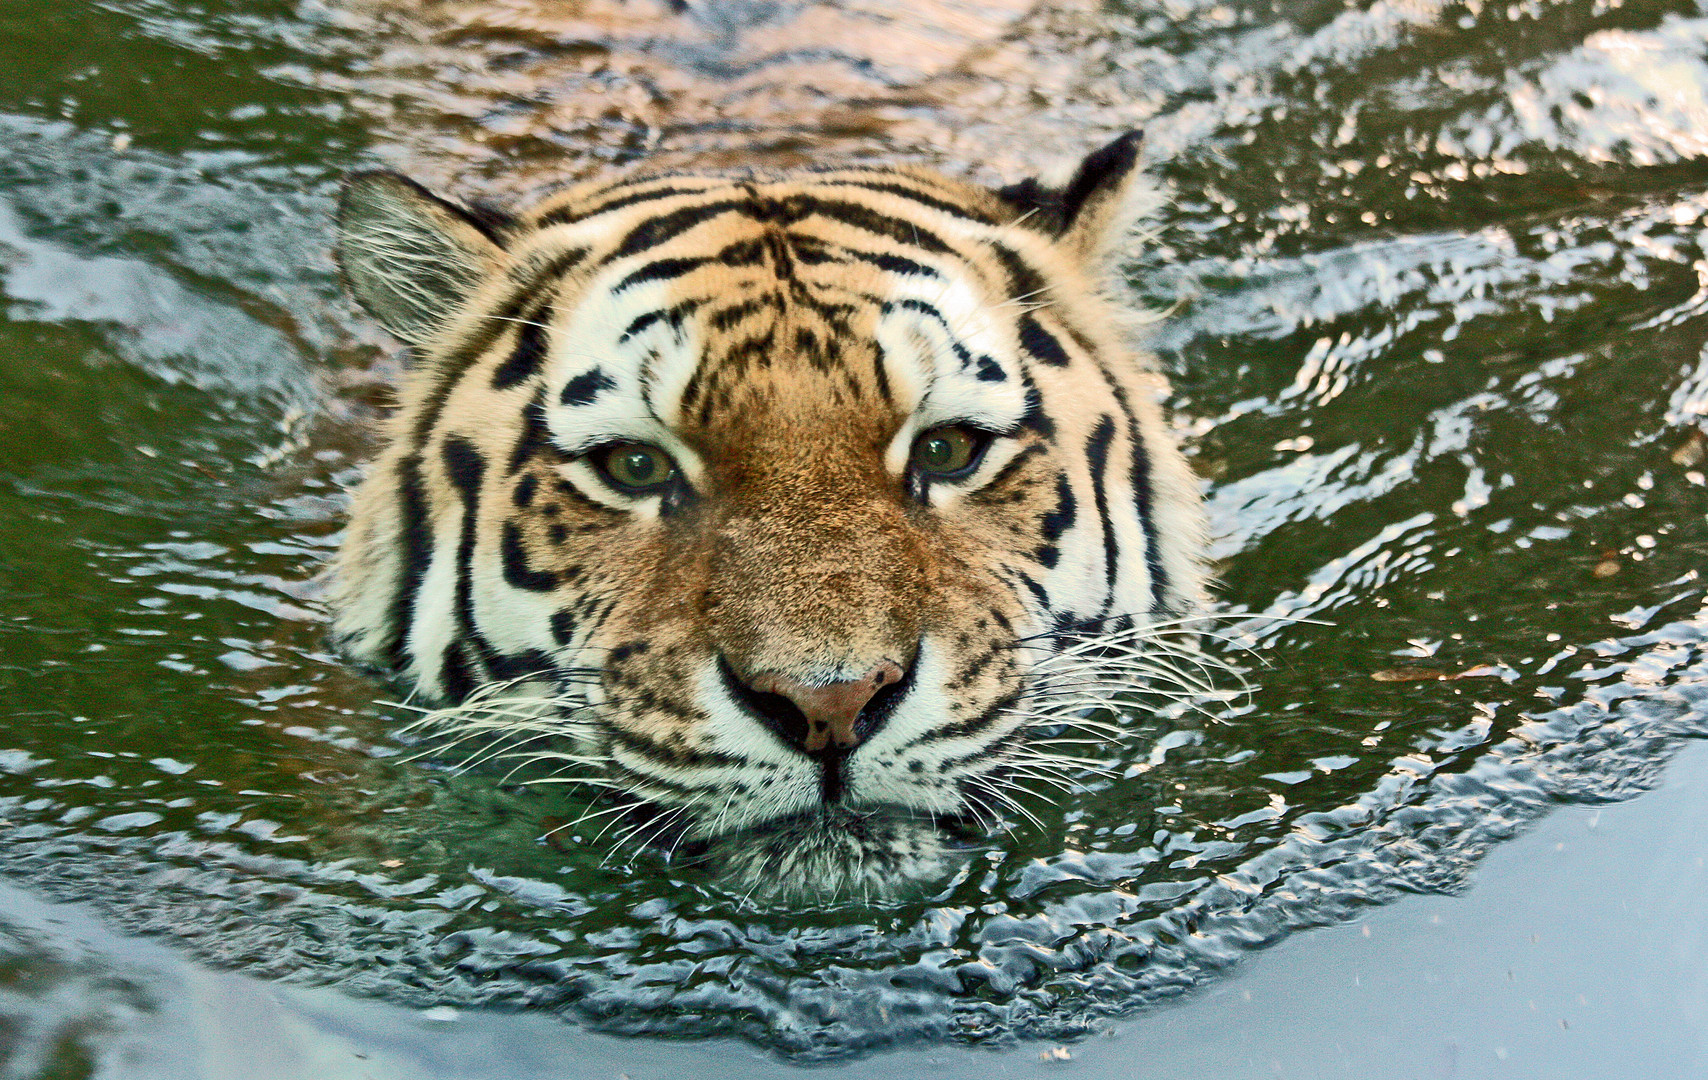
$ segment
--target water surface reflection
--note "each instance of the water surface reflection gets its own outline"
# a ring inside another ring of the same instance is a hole
[[[603,1028],[679,1035],[730,1032],[809,1060],[925,1037],[982,1041],[1094,1031],[1112,1015],[1181,993],[1256,947],[1406,892],[1460,889],[1480,855],[1559,801],[1617,800],[1647,787],[1708,712],[1703,424],[1708,421],[1708,178],[1701,159],[1708,24],[1692,4],[1662,2],[1076,5],[775,5],[675,12],[649,6],[195,6],[123,0],[95,9],[41,7],[17,34],[112,43],[96,56],[20,47],[0,62],[0,278],[4,291],[0,490],[0,672],[15,718],[0,746],[0,866],[35,890],[93,900],[120,926],[162,935],[221,965],[425,1005],[492,1003],[557,1010]],[[1210,486],[1224,596],[1258,691],[1209,710],[1136,711],[1071,796],[1037,801],[935,897],[875,909],[845,903],[796,913],[752,904],[653,856],[610,860],[606,844],[539,841],[582,808],[560,794],[407,761],[375,687],[323,653],[315,567],[336,543],[342,502],[392,361],[337,294],[327,258],[329,197],[339,171],[380,158],[461,190],[504,197],[637,158],[904,158],[1010,179],[1138,125],[1173,196],[1130,275],[1150,303],[1180,308],[1155,338],[1174,383],[1177,422]],[[852,63],[846,42],[875,39],[868,63]]]

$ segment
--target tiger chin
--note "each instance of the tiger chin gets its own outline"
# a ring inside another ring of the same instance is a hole
[[[1128,229],[1139,184],[1137,132],[1091,153],[1059,188],[1028,181],[995,191],[916,168],[836,168],[781,174],[638,173],[572,187],[514,215],[458,205],[388,172],[352,176],[340,202],[338,255],[348,289],[409,351],[384,449],[357,490],[333,579],[334,638],[350,657],[401,679],[438,728],[604,792],[614,838],[697,847],[741,888],[772,895],[891,895],[927,884],[952,865],[956,830],[990,827],[1017,809],[1020,786],[1074,781],[1062,726],[1177,672],[1168,635],[1201,604],[1203,530],[1198,489],[1156,405],[1160,380],[1122,339],[1123,314],[1104,283],[1111,250]]]

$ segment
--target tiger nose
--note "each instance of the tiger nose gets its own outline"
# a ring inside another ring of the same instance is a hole
[[[747,686],[756,693],[779,695],[793,704],[805,720],[804,732],[797,723],[781,725],[781,732],[808,754],[821,753],[833,744],[836,748],[846,750],[858,744],[862,734],[856,730],[856,723],[862,710],[883,687],[902,681],[903,673],[898,665],[887,661],[878,665],[860,679],[811,685],[777,672],[762,672],[745,680]]]

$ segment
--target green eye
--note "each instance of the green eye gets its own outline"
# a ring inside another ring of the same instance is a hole
[[[620,492],[632,495],[649,494],[663,487],[676,475],[675,465],[668,453],[655,445],[633,442],[612,444],[594,453],[592,460],[604,479]]]
[[[986,434],[958,425],[948,425],[927,430],[915,440],[912,456],[913,466],[922,473],[935,478],[958,478],[967,474],[976,466],[988,441]]]

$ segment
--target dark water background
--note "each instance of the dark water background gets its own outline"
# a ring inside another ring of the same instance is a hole
[[[41,896],[89,901],[116,927],[153,934],[218,967],[414,1004],[529,1006],[611,1031],[737,1035],[801,1061],[902,1043],[1072,1036],[1206,982],[1254,948],[1410,893],[1461,889],[1480,856],[1556,804],[1620,800],[1653,785],[1682,740],[1708,732],[1708,463],[1708,16],[1687,2],[1125,4],[1099,11],[946,4],[959,21],[863,66],[822,48],[791,6],[661,9],[441,7],[422,15],[320,3],[10,2],[0,8],[0,540],[0,872]],[[1209,486],[1222,591],[1255,692],[1202,713],[1135,713],[1102,756],[1116,774],[1030,811],[937,896],[881,909],[768,910],[606,843],[540,843],[582,807],[565,795],[407,761],[380,691],[322,651],[317,566],[336,544],[343,497],[390,370],[384,343],[338,296],[329,259],[331,201],[342,171],[384,161],[460,191],[506,197],[653,153],[667,160],[909,158],[997,180],[1070,156],[1131,125],[1146,128],[1154,170],[1173,193],[1131,275],[1150,303],[1179,308],[1158,336],[1180,430]],[[0,1045],[31,1060],[93,1060],[105,996],[31,952],[0,914]]]

